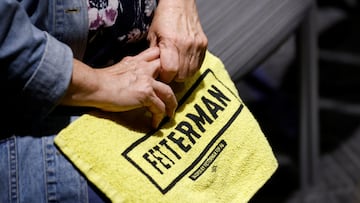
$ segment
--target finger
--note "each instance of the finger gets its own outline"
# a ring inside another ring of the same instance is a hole
[[[203,62],[205,59],[207,49],[205,49],[207,48],[203,49],[200,51],[198,52],[200,53],[198,62],[199,70],[201,66],[202,66]]]
[[[149,97],[145,105],[152,115],[152,126],[153,128],[157,128],[165,116],[166,111],[166,107],[164,102],[157,96],[155,92],[154,93],[154,94]]]
[[[164,83],[154,80],[148,85],[152,87],[152,91],[146,91],[149,93],[145,97],[143,105],[149,110],[152,115],[152,127],[157,128],[165,116],[166,115],[170,116],[171,118],[174,114],[177,104],[176,98],[172,90],[169,86]]]
[[[165,109],[167,116],[172,117],[174,116],[176,108],[177,108],[177,100],[174,93],[170,87],[170,86],[158,81],[155,81],[153,86],[156,94],[165,105]]]
[[[205,35],[200,35],[202,36],[197,36],[193,41],[189,41],[185,42],[185,47],[188,47],[188,49],[182,50],[180,60],[180,64],[183,64],[178,72],[178,74],[176,78],[175,77],[175,81],[181,82],[195,74],[201,67],[202,64],[204,60],[207,48],[207,39]]]
[[[207,39],[205,35],[202,39],[202,43],[201,46],[198,47],[197,52],[198,53],[195,63],[197,63],[198,68],[199,70],[203,63],[203,61],[204,61],[207,50]]]
[[[158,43],[156,35],[155,35],[151,32],[149,30],[149,33],[147,39],[149,43],[149,47],[157,47],[158,45]]]
[[[159,58],[160,56],[160,51],[158,47],[151,47],[143,51],[137,55],[136,56],[136,60],[149,61],[151,61]]]
[[[190,51],[184,51],[179,54],[179,61],[180,67],[176,76],[175,81],[179,82],[183,82],[189,75],[190,77],[190,72],[193,67],[194,69],[194,67],[192,63],[194,56],[192,52]]]
[[[199,70],[201,65],[200,64],[200,59],[201,61],[200,56],[202,54],[198,53],[195,53],[195,55],[191,56],[189,64],[189,70],[187,74],[187,77],[189,77],[193,75]]]
[[[155,96],[150,99],[150,105],[146,107],[150,112],[152,115],[152,127],[154,128],[158,128],[159,125],[163,119],[165,114],[165,104],[157,97]]]
[[[166,83],[169,83],[174,79],[178,72],[179,68],[179,57],[177,48],[171,43],[167,43],[166,41],[163,41],[159,43],[160,53],[161,65],[160,80]]]
[[[138,71],[140,71],[145,74],[150,76],[155,79],[158,78],[160,72],[161,66],[161,64],[160,59],[155,59],[155,60],[148,62],[147,61],[145,65],[144,63],[144,68],[142,68]]]
[[[201,50],[197,50],[197,52],[193,54],[195,55],[190,56],[189,68],[186,77],[190,77],[194,75],[201,67],[202,64],[204,60],[205,55],[205,51]]]

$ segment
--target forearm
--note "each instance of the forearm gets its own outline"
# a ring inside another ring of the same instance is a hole
[[[175,12],[181,11],[179,12],[188,12],[194,14],[197,14],[197,11],[196,0],[159,0],[158,3],[157,9],[159,10],[162,9],[169,9]],[[196,16],[198,15],[194,15]]]
[[[77,59],[73,59],[73,69],[70,83],[66,92],[60,103],[60,104],[64,105],[73,106],[78,106],[97,107],[96,103],[96,99],[94,97],[99,88],[98,84],[98,80],[96,70],[90,67]]]

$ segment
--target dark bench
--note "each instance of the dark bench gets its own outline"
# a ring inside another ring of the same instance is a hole
[[[197,0],[198,8],[201,22],[209,40],[209,50],[221,59],[224,63],[232,78],[235,82],[239,80],[250,71],[255,68],[267,59],[272,54],[292,35],[296,35],[296,55],[301,71],[301,85],[300,96],[301,100],[300,115],[300,176],[301,186],[304,190],[313,184],[317,176],[317,168],[319,156],[318,141],[319,137],[318,132],[318,118],[317,101],[318,97],[317,78],[317,40],[314,21],[316,8],[315,1],[309,0]]]

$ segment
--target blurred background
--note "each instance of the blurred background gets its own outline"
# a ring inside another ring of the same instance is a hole
[[[253,70],[237,83],[240,95],[259,122],[272,147],[279,162],[279,168],[273,176],[255,196],[251,201],[252,203],[273,202],[299,202],[304,199],[308,202],[329,202],[353,203],[360,202],[360,52],[360,3],[356,0],[317,0],[316,20],[318,36],[319,95],[319,122],[320,140],[319,147],[320,151],[319,170],[317,181],[306,191],[300,191],[299,172],[299,109],[299,69],[295,67],[297,63],[294,59],[294,37],[290,37],[275,53],[256,69]]]

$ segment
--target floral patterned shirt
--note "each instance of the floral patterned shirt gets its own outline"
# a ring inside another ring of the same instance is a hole
[[[120,59],[125,55],[126,49],[129,49],[130,44],[144,40],[151,22],[155,8],[157,4],[157,0],[87,0],[88,5],[89,27],[89,33],[87,49],[84,58],[85,62],[95,67],[108,65]]]

